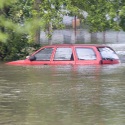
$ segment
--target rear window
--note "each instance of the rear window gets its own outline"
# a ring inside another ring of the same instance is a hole
[[[96,60],[96,55],[93,49],[91,48],[76,48],[77,58],[80,60]]]
[[[110,48],[108,47],[102,47],[98,48],[98,49],[102,57],[102,59],[106,60],[111,59],[119,59],[118,55],[114,52],[116,51],[114,51]]]

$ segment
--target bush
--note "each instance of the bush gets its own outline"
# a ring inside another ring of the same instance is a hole
[[[7,52],[6,54],[7,50],[7,47],[5,43],[0,42],[0,60],[4,60],[5,56],[6,58]]]
[[[33,51],[37,50],[40,46],[39,44],[35,44],[33,43],[29,44],[28,42],[27,35],[23,34],[17,34],[11,33],[13,34],[9,36],[11,36],[9,40],[5,43],[0,42],[0,60],[5,61],[16,60],[25,58],[26,56],[31,54]]]

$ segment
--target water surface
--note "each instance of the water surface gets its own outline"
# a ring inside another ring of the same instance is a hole
[[[125,121],[125,64],[112,65],[96,66],[34,66],[8,66],[0,62],[0,125],[124,125]]]

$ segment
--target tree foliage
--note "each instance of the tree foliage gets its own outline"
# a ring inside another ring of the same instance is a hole
[[[82,11],[86,11],[88,15],[87,18],[84,18],[85,21],[84,21],[89,27],[90,32],[96,32],[101,31],[99,32],[105,31],[111,29],[115,30],[119,30],[123,27],[120,27],[119,22],[119,12],[121,8],[120,8],[119,4],[121,0],[83,0],[81,3],[80,0],[74,0],[76,1],[71,2],[75,5]]]
[[[39,27],[45,31],[48,27],[50,23],[51,23],[54,28],[63,28],[62,19],[64,15],[70,15],[74,16],[76,15],[84,20],[84,23],[88,25],[91,32],[106,31],[104,30],[111,29],[118,30],[122,29],[124,30],[125,25],[124,27],[125,14],[124,16],[125,8],[125,0],[73,0],[12,0],[1,0],[0,7],[0,14],[1,12],[0,21],[0,25],[1,29],[0,36],[0,40],[5,41],[8,37],[7,30],[11,30],[15,32],[24,33],[24,32],[30,36],[33,37],[34,33],[35,35],[35,30]],[[87,12],[88,17],[84,17],[83,12]]]
[[[10,44],[15,45],[16,50],[11,52],[13,52],[13,53],[18,50],[18,54],[25,45],[26,41],[29,42],[33,42],[35,41],[34,36],[35,38],[36,32],[40,29],[45,31],[49,29],[51,25],[52,30],[53,28],[57,28],[59,29],[64,28],[64,24],[63,26],[62,21],[64,15],[70,15],[79,17],[82,22],[84,22],[84,25],[87,25],[90,32],[100,32],[105,31],[110,29],[117,30],[124,30],[125,32],[125,0],[0,0],[0,43],[5,42],[6,43],[8,47],[7,48],[2,44],[4,43],[0,44],[4,47],[0,50],[0,52],[4,53],[3,48],[13,50],[13,46]],[[84,12],[86,12],[87,16],[84,15]],[[23,47],[18,47],[18,45],[20,45]]]

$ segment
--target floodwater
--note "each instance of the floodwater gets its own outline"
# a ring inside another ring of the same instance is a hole
[[[125,63],[118,64],[112,65],[76,66],[66,65],[68,66],[10,66],[0,63],[0,125],[124,125],[125,123]]]

